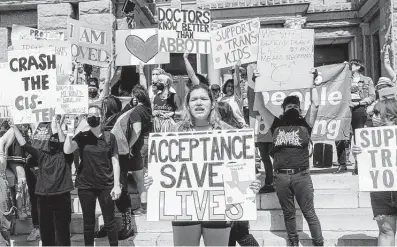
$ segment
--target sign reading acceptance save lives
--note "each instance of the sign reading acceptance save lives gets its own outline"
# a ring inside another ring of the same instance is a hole
[[[148,191],[148,221],[235,221],[248,220],[256,220],[256,196],[249,186],[255,179],[255,147],[253,130],[221,130],[223,131],[201,132],[166,133],[151,134],[149,138],[149,174],[154,181]]]

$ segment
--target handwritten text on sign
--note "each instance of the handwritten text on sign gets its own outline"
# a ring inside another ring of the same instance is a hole
[[[94,26],[85,22],[81,20],[79,21],[71,19],[68,19],[68,37],[71,43],[71,49],[73,57],[77,58],[78,62],[92,65],[96,66],[107,67],[109,62],[111,52],[112,38],[112,32],[111,28],[107,28],[102,26]]]
[[[396,157],[397,153],[397,126],[391,126],[389,127],[366,128],[356,130],[356,145],[362,148],[362,153],[357,156],[359,175],[359,183],[360,191],[397,191],[397,171],[396,167],[397,163]]]
[[[257,80],[255,91],[258,92],[262,91],[283,90],[309,88],[313,86],[313,76],[309,73],[314,65],[314,31],[309,29],[261,29],[259,34],[260,40],[258,58],[258,71],[264,71]]]
[[[148,221],[166,220],[179,221],[223,221],[256,220],[256,201],[255,196],[249,188],[249,184],[255,179],[255,151],[253,130],[222,130],[224,131],[204,132],[164,133],[151,135],[149,139],[149,176],[153,177],[154,182],[149,190],[148,203]],[[226,195],[223,176],[225,169],[231,169],[236,166],[231,164],[243,164],[244,171],[248,171],[250,180],[246,181],[244,176],[240,177],[238,172],[231,172],[230,179],[226,179],[229,189],[238,188],[245,197],[244,203],[238,203],[231,205],[227,205],[226,196],[228,201],[235,201],[231,195]]]
[[[10,93],[12,95],[12,116],[15,124],[42,122],[50,122],[55,114],[54,102],[55,104],[56,76],[56,57],[54,48],[45,48],[47,49],[19,50],[9,51],[9,63],[10,77],[9,84],[11,88]]]
[[[19,40],[64,40],[65,36],[64,32],[60,31],[54,31],[40,30],[23,26],[15,25],[12,26],[12,30],[11,37],[12,41]]]
[[[88,114],[88,85],[66,85],[64,86],[57,86],[57,101],[56,114]]]
[[[259,18],[243,22],[212,31],[211,32],[211,44],[214,63],[214,69],[219,69],[232,66],[239,60],[243,64],[257,61],[258,47],[258,38],[260,26]]]
[[[209,54],[211,51],[209,30],[211,18],[209,11],[189,10],[184,10],[172,8],[158,8],[159,30],[159,52],[180,53],[185,53],[185,51],[192,53]]]

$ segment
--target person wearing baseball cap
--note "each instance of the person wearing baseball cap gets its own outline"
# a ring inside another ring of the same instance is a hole
[[[97,78],[89,78],[87,82],[88,86],[89,99],[92,100],[97,100],[99,97],[99,83]]]

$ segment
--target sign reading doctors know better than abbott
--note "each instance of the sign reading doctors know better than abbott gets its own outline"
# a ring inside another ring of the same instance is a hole
[[[57,81],[56,74],[56,57],[54,47],[50,48],[26,50],[14,50],[8,52],[9,75],[8,79],[10,90],[9,89],[12,117],[15,124],[20,124],[44,122],[48,122],[52,120],[55,115],[55,105],[56,99],[55,93]]]
[[[188,10],[189,9],[184,10],[172,8],[158,8],[158,18],[159,22],[158,26],[159,44],[159,52],[180,53],[185,53],[186,51],[190,53],[207,54],[211,53],[210,34],[209,34],[211,18],[210,11]]]
[[[359,171],[359,185],[360,191],[397,191],[397,172],[396,168],[397,142],[397,126],[390,126],[388,127],[382,127],[358,129],[355,131],[356,145],[362,149],[362,153],[357,156],[358,167]]]
[[[109,63],[111,54],[112,40],[112,32],[111,28],[106,27],[102,26],[93,25],[81,20],[79,21],[68,18],[68,37],[71,44],[71,51],[73,58],[77,58],[77,62],[102,67],[107,67]]]
[[[149,174],[153,179],[153,183],[149,189],[148,204],[148,221],[229,221],[256,220],[256,196],[249,186],[255,179],[255,147],[253,130],[245,130],[224,130],[205,132],[159,133],[152,133],[149,138],[149,153],[148,157],[149,167]]]

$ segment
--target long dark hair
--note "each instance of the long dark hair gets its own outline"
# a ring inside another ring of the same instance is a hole
[[[132,95],[136,98],[138,102],[143,104],[145,106],[149,108],[151,108],[151,104],[149,96],[147,91],[144,87],[140,85],[136,85],[133,89],[132,91]]]
[[[235,85],[234,84],[234,80],[232,79],[228,79],[224,84],[222,88],[222,91],[224,95],[228,94],[226,92],[226,88],[228,85],[229,84]]]
[[[102,107],[101,107],[104,113],[104,118],[107,119],[112,116],[118,113],[122,110],[122,104],[120,100],[116,97],[112,95],[109,95],[104,99],[102,103]]]

